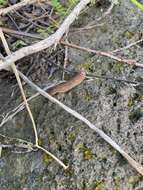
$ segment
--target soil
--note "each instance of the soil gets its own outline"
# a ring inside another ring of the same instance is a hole
[[[3,149],[0,161],[0,189],[5,190],[12,190],[16,189],[29,190],[99,190],[143,190],[143,177],[136,172],[123,157],[103,140],[93,131],[81,122],[70,115],[66,112],[43,97],[40,96],[31,101],[30,106],[34,115],[38,131],[39,141],[45,148],[54,154],[70,167],[66,171],[47,155],[40,151],[18,154],[8,149]],[[62,102],[80,113],[101,129],[120,145],[123,149],[137,161],[143,164],[143,93],[142,85],[134,85],[130,83],[119,82],[115,80],[98,78],[86,80],[80,85],[67,93],[57,95],[56,98]],[[140,39],[143,34],[143,26],[142,24],[143,12],[140,10],[128,0],[126,1],[120,0],[118,4],[114,6],[113,11],[99,22],[96,21],[111,4],[107,1],[103,1],[95,5],[89,6],[87,10],[83,12],[73,25],[71,31],[68,36],[68,40],[76,44],[81,46],[104,51],[111,51],[126,45]],[[143,81],[143,69],[121,63],[108,58],[95,55],[69,48],[68,56],[69,60],[67,68],[72,71],[83,68],[89,73],[133,81],[138,80]],[[64,48],[60,45],[57,50],[46,50],[35,55],[30,56],[22,60],[18,64],[19,68],[36,83],[42,87],[53,82],[62,80],[62,72],[54,63],[62,64],[64,59]],[[3,71],[0,80],[0,110],[1,116],[7,113],[19,104],[22,100],[14,76]],[[34,143],[34,135],[29,117],[25,109],[15,117],[0,128],[0,133],[13,137],[24,139]],[[141,63],[143,58],[143,54],[142,43],[117,53],[116,55],[125,57],[129,59],[135,59]],[[89,30],[77,30],[77,28],[82,28],[93,21],[96,24],[102,23],[102,25],[93,28]],[[24,88],[28,97],[34,93],[32,89],[24,84]],[[66,74],[66,78],[70,77],[73,74]]]

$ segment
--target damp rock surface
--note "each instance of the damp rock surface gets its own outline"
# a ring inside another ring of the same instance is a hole
[[[29,190],[121,190],[134,190],[139,188],[143,189],[143,177],[139,175],[121,155],[109,145],[97,134],[87,126],[69,114],[58,106],[52,103],[43,97],[40,96],[31,101],[30,105],[36,122],[40,144],[55,155],[66,164],[70,166],[66,171],[54,161],[51,157],[40,151],[17,154],[7,149],[2,150],[2,155],[0,159],[0,189],[5,190],[12,190],[16,189]],[[79,86],[67,93],[56,96],[60,101],[82,114],[86,118],[107,134],[127,152],[133,158],[140,163],[143,163],[143,97],[142,88],[131,84],[109,79],[96,78],[93,80],[87,79]],[[129,44],[139,39],[142,34],[143,28],[142,20],[143,12],[136,7],[129,1],[120,0],[118,4],[114,7],[110,15],[100,21],[103,25],[95,27],[89,30],[76,31],[69,34],[69,41],[81,46],[104,51],[111,51]],[[106,57],[102,57],[73,49],[69,49],[69,58],[71,62],[68,68],[77,70],[83,68],[89,73],[133,81],[139,78],[142,79],[143,69],[123,64]],[[13,137],[21,138],[34,143],[34,135],[29,117],[26,111],[22,111],[0,129],[0,133]],[[109,6],[109,1],[101,1],[100,5],[90,7],[85,11],[73,25],[73,27],[82,28],[90,23],[98,24],[97,20]],[[0,81],[0,94],[1,114],[10,110],[20,102],[19,97],[14,97],[13,104],[7,105],[7,99],[11,97],[13,84],[9,84],[5,78]],[[142,44],[138,44],[130,49],[118,52],[117,56],[123,56],[129,59],[135,59],[139,62],[142,62],[143,56]],[[27,92],[32,93],[28,87]]]

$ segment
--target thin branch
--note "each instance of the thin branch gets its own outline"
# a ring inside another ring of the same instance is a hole
[[[34,34],[26,32],[18,31],[4,27],[0,27],[0,28],[4,33],[13,34],[15,36],[19,35],[20,36],[24,36],[28,37],[42,40],[43,38],[43,37],[37,34]]]
[[[80,120],[88,126],[95,131],[108,143],[119,152],[122,156],[128,160],[128,161],[132,166],[134,168],[142,175],[143,175],[143,169],[142,165],[137,162],[126,153],[122,148],[107,135],[101,130],[97,128],[97,127],[84,117],[80,114],[74,110],[65,105],[61,102],[59,101],[55,98],[51,96],[35,84],[28,79],[24,74],[19,71],[19,74],[26,83],[28,83],[28,84],[42,95],[47,98],[52,102],[58,105],[69,113],[75,117]]]
[[[91,53],[93,53],[99,56],[105,56],[120,62],[129,64],[130,65],[134,65],[138,67],[143,67],[143,64],[139,63],[134,60],[130,59],[127,59],[113,55],[111,52],[107,52],[95,50],[88,48],[82,47],[72,43],[68,43],[64,41],[61,41],[61,45],[62,44],[66,46],[70,46],[69,47],[84,51]],[[1,68],[1,64],[0,66]]]
[[[20,77],[19,78],[19,74],[17,70],[16,66],[14,62],[12,62],[11,65],[11,67],[14,73],[20,89],[22,96],[26,106],[28,112],[32,123],[35,136],[35,142],[37,146],[38,143],[38,135],[35,122],[33,116],[33,115],[27,101],[23,88]],[[7,54],[10,55],[11,53],[6,40],[2,31],[1,29],[0,31],[0,35],[4,46]]]
[[[64,69],[67,67],[68,59],[68,46],[66,46],[65,48],[65,52],[64,63],[64,67],[63,65]],[[68,35],[69,31],[66,31],[65,37],[65,41],[68,42]],[[63,71],[62,78],[64,81],[65,74],[64,70]]]
[[[41,41],[32,45],[25,47],[22,48],[17,51],[6,57],[4,61],[1,60],[0,63],[0,70],[5,69],[9,70],[8,69],[8,67],[12,64],[10,63],[15,62],[20,59],[24,57],[40,51],[50,47],[51,46],[57,44],[60,40],[64,34],[69,28],[71,24],[76,20],[80,13],[90,1],[91,0],[81,0],[76,6],[66,19],[64,21],[56,32],[44,40]]]
[[[115,4],[114,0],[111,2],[111,4],[107,10],[101,17],[97,18],[97,21],[100,21],[101,20],[111,13],[112,9],[113,9]]]
[[[129,44],[130,45],[125,46],[121,48],[116,49],[112,51],[111,52],[111,53],[115,53],[120,51],[124,51],[123,50],[131,48],[131,47],[136,45],[141,42],[143,42],[143,39],[141,39],[139,40],[134,42]]]
[[[28,149],[32,151],[36,149],[34,149],[35,147],[36,146],[32,143],[22,139],[18,138],[14,138],[0,134],[0,147],[5,148],[10,148],[15,147],[24,148]]]
[[[12,12],[21,8],[21,7],[35,3],[37,0],[24,0],[20,2],[11,6],[8,6],[10,7],[0,9],[0,16],[3,16],[10,12]]]
[[[39,145],[36,146],[36,147],[44,152],[49,155],[55,160],[66,170],[69,166],[67,166],[64,164],[62,163],[64,162],[62,162],[56,157],[51,153],[41,146]]]
[[[84,27],[78,28],[74,28],[70,29],[70,31],[69,32],[73,34],[83,32],[87,32],[87,30],[89,30],[93,29],[97,27],[97,28],[101,26],[104,26],[105,24],[106,23],[102,23],[98,24],[94,24],[90,25],[89,24]]]

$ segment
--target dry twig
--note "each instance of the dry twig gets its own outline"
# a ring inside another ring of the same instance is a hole
[[[115,4],[114,1],[114,0],[111,2],[111,4],[107,10],[101,17],[97,18],[97,21],[100,21],[101,20],[111,13],[112,9],[113,9]]]
[[[112,54],[111,52],[107,52],[95,50],[88,48],[82,47],[72,43],[68,43],[64,41],[61,41],[61,45],[62,44],[66,46],[70,46],[69,47],[84,51],[91,53],[93,53],[99,56],[105,56],[120,62],[129,64],[130,65],[134,65],[138,67],[143,67],[143,64],[136,62],[135,60],[127,59],[120,57],[117,56]]]
[[[21,8],[21,7],[35,3],[37,0],[22,0],[22,1],[9,7],[0,9],[0,17],[2,15],[3,16],[10,12],[12,12]]]
[[[37,39],[41,40],[44,38],[41,36],[36,34],[32,34],[27,32],[18,31],[4,27],[0,27],[1,30],[5,33],[11,34],[15,36],[18,36],[16,35],[20,36],[24,36]]]
[[[33,116],[33,115],[27,101],[23,88],[19,75],[19,74],[16,67],[15,63],[13,63],[15,62],[11,63],[11,67],[14,73],[20,89],[22,96],[26,106],[28,112],[33,126],[35,137],[35,142],[37,146],[38,143],[38,136],[35,122]],[[2,31],[3,30],[0,30],[0,34],[3,44],[5,48],[6,53],[9,55],[11,54],[11,53],[6,40]]]
[[[64,66],[63,66],[65,70],[66,66],[67,68],[68,58],[68,46],[66,46],[65,49],[65,53],[64,62]],[[65,37],[65,41],[68,42],[68,35],[69,31],[66,31]],[[63,71],[62,79],[64,80],[65,74],[64,69]]]
[[[141,39],[139,40],[129,44],[128,45],[121,48],[116,49],[112,51],[111,52],[111,53],[115,53],[120,51],[124,51],[123,50],[131,48],[131,47],[136,45],[141,42],[143,42],[143,39]]]

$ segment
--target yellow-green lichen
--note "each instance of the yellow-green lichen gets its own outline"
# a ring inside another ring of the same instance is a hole
[[[93,154],[91,150],[92,149],[88,149],[84,151],[84,159],[87,160],[91,160],[93,158]]]
[[[88,148],[83,144],[79,144],[77,148],[77,150],[83,153],[83,156],[84,160],[90,160],[94,158],[95,158],[95,156],[90,148]]]
[[[89,101],[93,99],[93,97],[91,93],[87,90],[86,89],[84,99],[87,101]]]
[[[88,72],[93,72],[93,66],[92,62],[89,61],[89,62],[84,63],[79,65],[78,67],[79,69],[83,69]]]
[[[140,182],[141,181],[143,181],[143,176],[137,175],[139,176],[130,176],[128,180],[128,183],[132,185],[133,186],[134,186]]]
[[[45,153],[43,155],[43,161],[47,164],[49,164],[53,161],[52,157]]]
[[[115,72],[118,74],[122,72],[124,68],[124,64],[121,62],[117,62],[115,65]]]
[[[131,39],[134,35],[134,33],[129,31],[126,31],[124,34],[124,35],[127,39]]]
[[[42,138],[40,138],[38,139],[38,143],[41,147],[44,143],[44,142]]]
[[[76,136],[74,132],[73,132],[69,134],[68,139],[72,142],[75,140]]]
[[[133,107],[131,106],[135,105],[136,102],[141,102],[143,100],[143,96],[137,95],[139,94],[134,94],[134,96],[130,96],[128,100],[128,107]]]
[[[121,189],[120,184],[121,184],[121,180],[118,176],[116,179],[115,177],[114,187],[113,185],[113,190],[120,190]]]
[[[103,190],[103,189],[105,186],[105,181],[102,181],[100,182],[96,185],[95,190]]]

